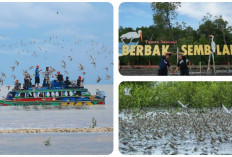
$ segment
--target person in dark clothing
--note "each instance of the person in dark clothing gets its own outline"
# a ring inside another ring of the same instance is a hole
[[[185,56],[184,57],[184,53],[180,52],[176,53],[179,54],[178,58],[179,60],[176,68],[174,72],[173,73],[173,74],[177,74],[175,73],[180,70],[180,73],[183,77],[185,75],[189,75],[189,70],[187,64],[188,61],[187,60]]]
[[[66,80],[64,81],[65,85],[65,88],[69,88],[71,84],[70,79],[69,81],[69,77],[66,77]],[[67,91],[68,96],[70,96],[70,91]]]
[[[28,89],[31,85],[31,80],[32,80],[30,76],[31,75],[27,75],[26,77],[25,75],[24,82],[23,88],[25,89]]]
[[[168,60],[172,54],[171,52],[167,52],[163,55],[165,56],[162,56],[159,67],[158,74],[158,75],[163,76],[168,75],[168,67],[169,69],[172,73],[172,70],[170,66],[169,60]]]
[[[64,85],[64,81],[63,76],[60,72],[61,71],[56,72],[58,73],[57,78],[57,83],[58,81],[60,86],[62,89]],[[60,94],[59,93],[59,95],[60,95]]]
[[[66,77],[66,80],[64,81],[65,85],[66,88],[70,86],[71,84],[70,79],[69,81],[69,77]]]
[[[56,72],[58,73],[57,78],[57,82],[64,82],[63,76],[64,75],[60,74],[60,71]]]

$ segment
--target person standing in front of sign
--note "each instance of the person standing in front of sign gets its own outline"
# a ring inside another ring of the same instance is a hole
[[[169,60],[168,60],[172,54],[172,52],[167,52],[163,55],[165,56],[162,56],[159,67],[158,74],[158,75],[163,76],[168,75],[168,67],[169,69],[172,73],[172,69],[171,69]]]
[[[176,68],[174,72],[172,73],[175,74],[176,74],[176,73],[180,68],[180,73],[182,76],[189,75],[189,70],[187,64],[188,62],[183,52],[179,52],[176,54],[180,55],[178,57],[179,60]]]

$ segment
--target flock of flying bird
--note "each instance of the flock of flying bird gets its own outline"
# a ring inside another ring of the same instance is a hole
[[[120,140],[119,148],[122,154],[139,154],[174,155],[180,154],[184,155],[193,154],[199,154],[203,155],[214,154],[232,154],[231,145],[232,147],[232,124],[231,120],[232,116],[231,113],[227,113],[223,112],[218,108],[211,110],[204,110],[188,109],[187,111],[175,113],[175,109],[168,111],[156,111],[158,112],[141,110],[142,114],[137,115],[130,110],[124,111],[120,114],[119,123],[119,142]]]
[[[52,46],[52,49],[58,50],[66,52],[67,56],[63,56],[60,63],[60,67],[63,71],[66,76],[72,71],[73,72],[79,71],[83,77],[89,72],[89,77],[94,77],[92,72],[85,70],[85,67],[91,66],[93,71],[97,69],[101,68],[99,65],[103,63],[98,63],[97,58],[103,58],[105,59],[109,57],[113,58],[113,51],[104,45],[104,43],[99,43],[92,40],[90,44],[91,46],[79,55],[80,56],[84,55],[89,56],[89,60],[84,61],[83,59],[78,63],[71,55],[75,53],[80,53],[75,51],[75,45],[76,47],[82,43],[82,40],[78,39],[75,35],[71,38],[67,39],[62,39],[56,35],[53,34],[47,39],[41,41],[35,40],[28,41],[20,40],[13,43],[7,45],[5,44],[0,45],[3,49],[7,49],[8,51],[17,52],[18,55],[25,54],[31,55],[32,57],[39,58],[42,53],[48,54],[51,48],[47,48],[46,49],[47,45]],[[16,81],[17,77],[15,73],[14,75],[15,70],[21,65],[23,61],[15,60],[14,64],[10,68],[12,72],[11,78]],[[112,78],[110,74],[109,69],[113,69],[112,67],[113,63],[108,63],[107,67],[102,67],[102,72],[105,71],[105,80],[109,80]],[[28,72],[35,69],[35,65],[32,65],[25,69],[22,70],[23,75],[30,75],[33,80],[34,76],[34,70],[32,75]],[[10,77],[3,72],[1,72],[0,83],[2,86],[5,79]],[[57,76],[56,73],[57,70],[54,67],[50,66],[51,76],[55,78]],[[101,73],[96,76],[96,83],[99,83],[102,79]],[[78,66],[71,69],[66,67],[70,63],[74,64]],[[48,63],[50,61],[44,56],[43,60]],[[6,39],[7,37],[5,34],[0,37]],[[71,45],[72,42],[72,48],[66,44]],[[45,69],[44,72],[41,72],[44,77]],[[47,55],[42,55],[45,56]],[[8,68],[3,68],[6,69]]]
[[[122,154],[152,154],[161,155],[194,154],[200,154],[204,155],[209,154],[232,154],[231,146],[232,148],[232,110],[227,109],[223,104],[222,108],[204,109],[194,109],[188,108],[188,104],[184,104],[178,100],[177,102],[183,110],[181,112],[177,112],[175,108],[169,110],[151,109],[146,109],[142,110],[138,113],[130,109],[122,111],[119,116],[119,148]],[[124,88],[124,95],[131,96],[130,92],[131,88]]]

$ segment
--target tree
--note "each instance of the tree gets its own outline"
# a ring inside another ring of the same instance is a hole
[[[177,15],[177,8],[181,6],[181,3],[179,2],[154,2],[152,3],[151,4],[152,10],[154,11],[153,18],[154,23],[160,27],[168,27],[170,31],[171,35],[173,41],[175,41],[173,33],[173,30],[171,20],[175,19]],[[174,45],[175,47],[175,44]]]

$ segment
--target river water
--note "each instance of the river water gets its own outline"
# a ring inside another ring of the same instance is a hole
[[[92,124],[92,119],[96,119],[96,127],[113,127],[113,85],[97,85],[85,85],[89,90],[91,94],[95,94],[96,89],[104,90],[106,94],[106,105],[82,106],[84,107],[76,106],[25,106],[27,107],[19,106],[0,106],[0,112],[1,118],[0,125],[0,129],[4,130],[9,129],[36,128],[89,128]],[[0,134],[0,154],[108,154],[112,152],[113,148],[113,132],[108,133],[52,133],[30,134]],[[46,140],[47,137],[51,137],[52,143],[50,146],[44,146],[43,140]],[[5,96],[8,91],[6,86],[2,86],[0,96]]]
[[[0,154],[5,155],[39,155],[37,154],[46,155],[50,154],[55,155],[88,155],[109,154],[113,151],[113,141],[112,139],[113,133],[40,133],[38,134],[0,134],[1,141],[0,142]],[[50,137],[50,145],[46,146],[44,142],[49,139]]]

